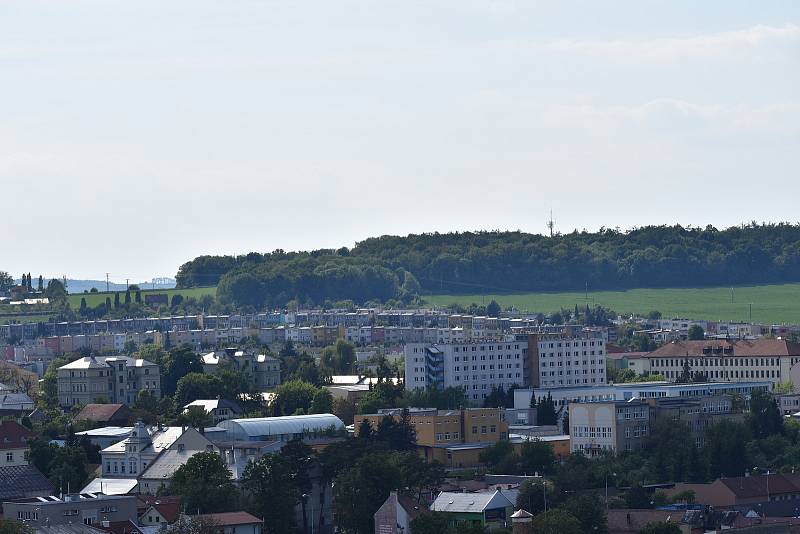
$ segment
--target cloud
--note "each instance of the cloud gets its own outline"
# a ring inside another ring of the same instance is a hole
[[[740,60],[743,54],[754,54],[759,55],[773,53],[788,46],[793,48],[793,56],[797,53],[797,47],[800,43],[800,25],[788,24],[781,27],[758,25],[743,30],[723,32],[696,36],[630,40],[626,39],[614,40],[556,40],[544,45],[548,50],[562,53],[586,55],[591,57],[614,60],[672,61],[691,59],[728,58]]]
[[[617,131],[630,128],[645,129],[650,132],[683,133],[701,132],[714,135],[733,135],[747,137],[753,135],[763,135],[777,137],[800,135],[800,102],[787,102],[763,106],[743,104],[725,106],[699,104],[672,98],[659,98],[640,104],[624,106],[571,105],[551,106],[547,112],[548,119],[554,124],[569,124],[597,133],[606,133],[611,130]]]

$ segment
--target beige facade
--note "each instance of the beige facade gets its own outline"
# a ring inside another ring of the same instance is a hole
[[[281,384],[280,369],[280,361],[273,357],[229,348],[221,351],[209,353],[202,356],[203,368],[204,373],[212,373],[222,365],[229,365],[235,370],[250,375],[259,391],[269,391]]]
[[[84,357],[60,367],[57,372],[58,394],[60,404],[64,407],[89,404],[99,401],[128,404],[135,402],[140,391],[149,391],[156,399],[161,397],[159,365],[145,360],[119,356],[117,357]]]

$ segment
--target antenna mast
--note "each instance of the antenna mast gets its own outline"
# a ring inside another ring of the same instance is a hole
[[[554,237],[554,230],[555,224],[553,219],[552,208],[550,211],[550,217],[546,225],[549,230],[550,236],[551,238]]]

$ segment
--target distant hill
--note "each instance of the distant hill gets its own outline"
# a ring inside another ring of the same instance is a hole
[[[69,293],[81,293],[95,288],[99,291],[106,291],[106,280],[89,280],[71,279],[67,278],[67,289]],[[170,289],[176,287],[176,282],[172,279],[160,279],[158,285],[151,282],[136,282],[132,281],[131,284],[139,285],[141,289]],[[127,285],[118,283],[110,282],[108,287],[110,291],[125,291]],[[35,287],[38,283],[38,277],[33,277],[33,284]],[[15,283],[19,284],[21,279],[16,279]],[[49,279],[45,279],[44,284],[46,286]]]
[[[407,302],[419,293],[456,293],[467,294],[485,292],[601,290],[643,288],[729,286],[733,285],[800,282],[800,224],[752,224],[720,230],[713,227],[651,226],[625,231],[602,229],[598,232],[578,232],[550,237],[520,232],[475,232],[376,237],[357,243],[354,248],[327,249],[305,252],[252,253],[239,256],[201,256],[181,266],[175,278],[179,288],[217,285],[221,301],[255,308],[284,306],[291,299],[303,304],[350,299],[357,303],[396,300]]]

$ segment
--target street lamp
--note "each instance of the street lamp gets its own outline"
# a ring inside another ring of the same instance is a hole
[[[605,478],[605,499],[606,511],[607,513],[609,508],[608,487],[608,481],[609,473],[607,472],[606,471]],[[609,474],[615,478],[617,473],[613,472]]]

